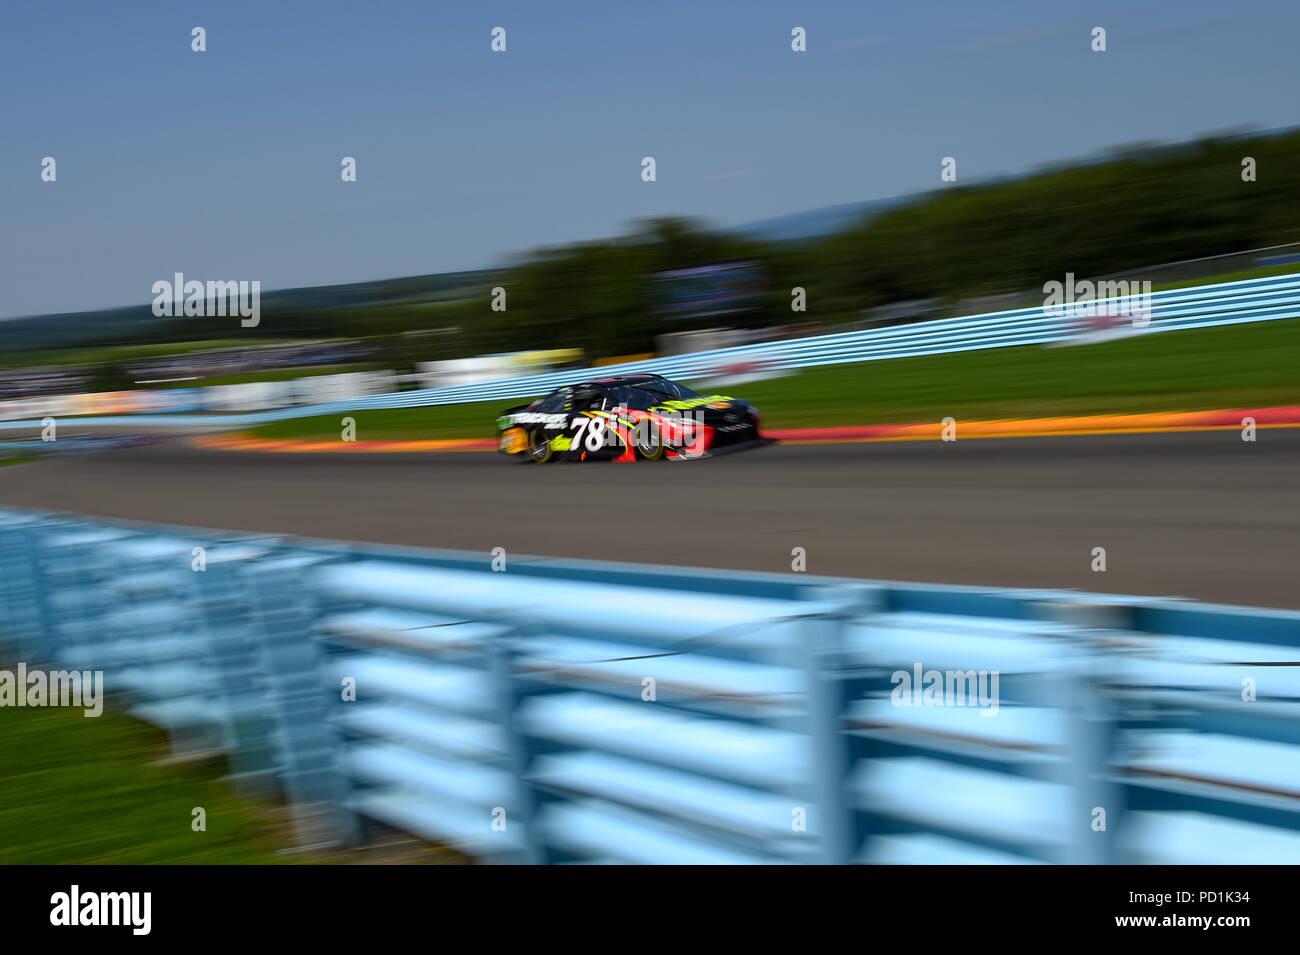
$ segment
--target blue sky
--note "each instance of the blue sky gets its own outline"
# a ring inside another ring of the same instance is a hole
[[[619,235],[638,217],[689,213],[726,226],[822,206],[937,188],[941,157],[957,157],[959,182],[1005,174],[1139,140],[1175,141],[1230,127],[1276,128],[1300,123],[1294,39],[1300,35],[1300,3],[1288,2],[901,2],[535,3],[365,2],[361,0],[7,4],[0,12],[0,317],[149,302],[152,283],[182,270],[189,278],[261,280],[264,290],[489,266],[535,247]],[[1088,49],[1093,26],[1107,28],[1108,53]],[[490,30],[506,27],[508,52],[490,52]],[[343,156],[357,158],[358,182],[340,181]],[[658,182],[642,183],[640,159],[655,156]],[[793,26],[807,28],[808,52],[789,49]],[[193,26],[207,29],[207,53],[189,49]],[[44,156],[57,159],[57,183],[39,180]]]

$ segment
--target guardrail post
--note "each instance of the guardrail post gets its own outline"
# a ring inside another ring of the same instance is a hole
[[[329,559],[315,554],[280,553],[257,565],[248,580],[255,636],[264,670],[259,678],[265,689],[275,755],[275,769],[291,809],[299,848],[311,848],[359,838],[357,820],[346,813],[343,779],[338,761],[341,745],[328,720],[330,688],[321,679],[321,650],[314,633],[319,614],[319,599],[308,578],[312,570]]]
[[[1088,602],[1050,601],[1040,605],[1043,617],[1076,628],[1078,640],[1070,661],[1058,675],[1052,701],[1066,714],[1067,748],[1064,780],[1071,788],[1069,824],[1075,834],[1060,861],[1069,864],[1105,865],[1115,863],[1115,830],[1124,812],[1123,789],[1111,780],[1116,724],[1113,702],[1107,698],[1102,685],[1104,659],[1098,653],[1095,641],[1106,633],[1130,629],[1128,607]]]
[[[532,759],[527,736],[520,722],[520,707],[528,693],[523,682],[529,678],[518,673],[514,664],[518,654],[516,642],[527,638],[533,631],[527,624],[505,628],[488,643],[489,667],[498,696],[501,730],[507,754],[508,769],[513,783],[515,804],[506,824],[523,825],[525,836],[524,861],[533,864],[546,864],[551,860],[539,825],[537,796],[525,777]]]
[[[255,555],[244,552],[246,544],[228,541],[210,543],[206,571],[194,575],[196,608],[207,648],[207,658],[212,668],[212,701],[219,710],[218,731],[231,768],[231,779],[238,788],[258,778],[266,779],[271,770],[264,699],[255,681],[263,676],[255,666],[255,649],[250,632],[253,623],[246,576]]]
[[[48,636],[48,626],[42,592],[43,583],[37,563],[36,536],[40,531],[36,520],[25,515],[0,514],[0,629],[0,638],[8,644],[16,659],[32,664],[45,661]]]
[[[858,844],[854,810],[848,802],[847,784],[850,767],[850,741],[842,725],[847,704],[845,671],[848,621],[878,604],[878,594],[874,588],[849,586],[837,587],[809,587],[802,595],[809,599],[803,606],[811,613],[798,629],[808,690],[807,715],[813,789],[816,795],[821,843],[820,861],[824,864],[847,864],[853,857]],[[825,608],[823,613],[813,609],[819,606]]]

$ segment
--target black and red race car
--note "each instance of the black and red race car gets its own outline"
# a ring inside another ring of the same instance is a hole
[[[700,395],[659,375],[644,374],[602,378],[563,387],[529,404],[507,409],[497,419],[500,452],[538,463],[561,459],[575,460],[612,459],[621,461],[700,458],[768,443],[759,433],[759,411],[746,401],[723,395]]]

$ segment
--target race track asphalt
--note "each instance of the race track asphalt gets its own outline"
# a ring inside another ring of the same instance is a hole
[[[1300,429],[1272,429],[1247,444],[1237,431],[766,447],[705,461],[674,463],[521,465],[491,453],[391,454],[282,454],[199,451],[179,441],[0,468],[0,504],[210,527],[482,551],[500,546],[513,553],[789,572],[793,547],[805,548],[809,574],[1190,597],[1219,602],[1300,608]],[[1092,571],[1094,547],[1106,548],[1106,572]]]

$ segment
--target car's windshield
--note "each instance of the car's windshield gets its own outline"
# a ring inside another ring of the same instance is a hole
[[[611,389],[614,398],[618,403],[637,410],[642,410],[671,401],[684,400],[699,397],[695,392],[678,384],[662,379],[637,380],[635,385],[623,384]]]
[[[679,384],[663,379],[649,381],[640,387],[652,395],[662,396],[661,400],[681,400],[699,397],[695,392]]]
[[[613,390],[614,397],[617,403],[627,408],[635,410],[646,410],[655,405],[660,403],[665,399],[662,395],[652,393],[642,389],[625,386],[620,386]]]
[[[569,388],[562,388],[538,400],[532,407],[533,411],[541,413],[555,413],[564,410],[564,405],[571,392]]]

